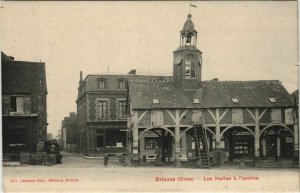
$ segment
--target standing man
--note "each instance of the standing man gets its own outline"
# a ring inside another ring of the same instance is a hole
[[[104,167],[108,168],[107,167],[108,163],[108,159],[109,159],[108,155],[105,155],[104,160]]]

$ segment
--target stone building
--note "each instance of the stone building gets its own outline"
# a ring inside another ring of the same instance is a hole
[[[77,130],[77,116],[75,112],[71,112],[69,116],[70,117],[64,117],[64,119],[62,122],[61,134],[62,144],[62,150],[66,152],[78,152],[78,137]]]
[[[134,71],[131,71],[130,74],[122,75],[89,75],[83,80],[82,71],[80,74],[80,78],[78,92],[78,96],[76,101],[77,105],[79,148],[79,152],[80,152],[86,155],[102,155],[105,153],[126,153],[126,138],[127,124],[126,103],[126,99],[128,95],[128,81],[157,81],[159,80],[170,81],[171,77],[136,75]]]
[[[173,53],[174,57],[173,68],[173,82],[129,82],[129,111],[128,128],[130,140],[130,151],[137,157],[141,157],[144,161],[155,159],[157,149],[161,150],[163,160],[168,157],[176,161],[176,165],[180,167],[181,161],[191,160],[195,155],[196,148],[192,130],[195,124],[202,124],[207,133],[208,151],[212,154],[220,151],[225,152],[225,160],[231,161],[235,159],[251,159],[257,161],[261,159],[298,158],[299,144],[298,134],[299,130],[295,117],[294,102],[279,80],[235,81],[220,81],[216,79],[211,81],[203,81],[201,77],[202,65],[202,53],[197,47],[197,32],[189,14],[180,33],[180,41],[179,46]]]
[[[35,151],[36,143],[39,141],[43,141],[47,140],[47,103],[46,99],[47,95],[46,77],[45,70],[45,63],[37,62],[17,61],[1,52],[2,78],[2,128],[3,150],[4,156],[10,153],[14,153],[22,151],[30,152],[31,151]]]

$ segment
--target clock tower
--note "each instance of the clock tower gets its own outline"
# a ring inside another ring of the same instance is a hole
[[[201,81],[202,56],[202,52],[196,47],[197,41],[197,32],[193,23],[191,19],[192,15],[188,13],[187,19],[184,24],[182,29],[180,32],[180,45],[173,53],[174,60],[173,65],[173,75],[174,81],[180,88],[185,89],[198,89]]]

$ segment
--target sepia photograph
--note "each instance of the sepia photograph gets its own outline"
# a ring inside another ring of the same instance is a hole
[[[298,14],[298,1],[101,1],[0,1],[1,98],[2,166],[2,193],[33,192],[61,193],[68,192],[277,192],[300,192],[299,147],[299,100],[298,69],[299,65]]]

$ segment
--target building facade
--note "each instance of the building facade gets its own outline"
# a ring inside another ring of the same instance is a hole
[[[171,77],[151,76],[143,76],[134,74],[120,75],[88,75],[83,81],[82,73],[81,71],[80,76],[77,101],[76,99],[77,106],[79,146],[79,151],[86,155],[102,155],[106,153],[126,153],[126,134],[127,128],[126,99],[128,95],[128,81],[146,81],[169,80]]]
[[[176,161],[176,165],[180,166],[182,161],[190,160],[195,157],[196,151],[195,142],[193,138],[193,129],[195,124],[202,124],[208,134],[208,149],[211,155],[216,155],[215,152],[225,152],[224,160],[231,161],[235,159],[252,159],[256,161],[263,159],[278,159],[285,158],[290,159],[299,157],[299,143],[298,134],[299,130],[296,115],[294,102],[279,80],[250,81],[220,81],[216,80],[208,81],[201,81],[202,53],[196,46],[197,42],[197,32],[189,14],[180,33],[180,45],[173,53],[174,57],[173,68],[173,82],[129,82],[129,110],[128,129],[131,140],[130,151],[133,155],[146,160],[155,158],[157,148],[161,151],[163,160],[170,158]]]
[[[78,152],[78,147],[77,140],[78,142],[77,126],[77,116],[75,112],[71,112],[69,116],[70,117],[64,117],[64,119],[62,122],[61,134],[62,142],[62,150],[66,152]]]
[[[4,155],[14,152],[26,151],[27,152],[35,151],[35,148],[38,141],[46,141],[47,139],[47,93],[45,67],[45,63],[33,62],[17,61],[1,52],[2,74],[2,118],[3,126],[2,124],[3,140],[3,151]]]

